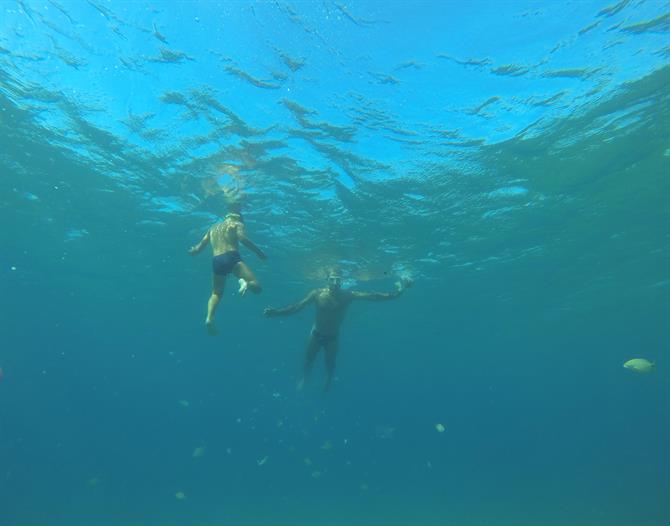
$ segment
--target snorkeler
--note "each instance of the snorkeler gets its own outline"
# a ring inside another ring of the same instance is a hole
[[[313,290],[302,300],[295,304],[279,309],[269,307],[264,310],[264,316],[270,317],[290,315],[298,312],[306,306],[313,303],[316,307],[315,320],[309,338],[305,355],[303,369],[303,376],[298,385],[298,390],[302,389],[310,373],[316,357],[322,347],[325,352],[326,378],[324,390],[328,391],[332,382],[335,369],[336,356],[339,349],[339,331],[348,307],[353,300],[383,301],[397,298],[404,290],[412,285],[412,280],[408,278],[402,278],[396,285],[396,291],[389,293],[342,290],[342,275],[336,271],[330,271],[328,278],[327,287]]]
[[[200,252],[210,242],[212,246],[213,254],[212,266],[213,276],[212,292],[208,302],[208,308],[205,323],[210,334],[216,334],[216,329],[214,323],[214,314],[224,289],[227,275],[232,273],[238,278],[239,286],[239,292],[242,296],[249,290],[257,294],[261,292],[262,288],[256,277],[247,265],[241,259],[239,249],[240,242],[252,251],[262,260],[266,259],[266,254],[246,236],[245,228],[242,215],[238,212],[231,212],[226,215],[223,221],[217,223],[209,229],[200,242],[188,250],[189,254],[194,255]]]

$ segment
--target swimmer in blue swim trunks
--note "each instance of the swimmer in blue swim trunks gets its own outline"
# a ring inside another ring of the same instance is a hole
[[[303,369],[303,376],[297,387],[301,390],[310,373],[319,350],[323,348],[325,352],[326,378],[324,390],[329,390],[334,376],[336,358],[339,348],[339,330],[349,306],[353,300],[384,301],[396,298],[402,294],[404,290],[412,285],[412,280],[408,278],[402,278],[396,285],[396,290],[390,293],[376,292],[365,292],[342,289],[342,275],[337,271],[331,271],[328,276],[327,287],[313,290],[304,299],[297,303],[280,309],[269,307],[264,310],[264,316],[273,317],[294,314],[311,304],[316,305],[315,320],[309,338],[305,355]]]
[[[213,274],[212,292],[208,302],[207,316],[205,323],[210,334],[216,334],[216,329],[214,323],[214,314],[223,293],[227,275],[232,273],[238,278],[239,286],[239,294],[244,295],[248,290],[257,294],[263,289],[250,268],[243,262],[239,253],[239,243],[243,244],[253,252],[262,260],[266,259],[266,254],[246,236],[245,227],[241,213],[233,212],[226,215],[225,219],[210,228],[199,243],[189,249],[189,254],[194,255],[202,251],[207,244],[211,244],[213,252],[212,268]]]

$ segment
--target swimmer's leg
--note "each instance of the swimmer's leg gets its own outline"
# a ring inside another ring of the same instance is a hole
[[[257,294],[262,291],[262,287],[253,273],[250,269],[244,262],[240,261],[233,267],[233,272],[239,279],[240,286],[239,293],[243,295],[249,290]]]
[[[336,364],[336,357],[339,350],[339,342],[338,338],[334,338],[325,345],[325,355],[326,375],[326,379],[324,387],[324,392],[327,392],[330,388],[334,376]]]
[[[210,335],[215,335],[217,332],[214,322],[214,317],[216,309],[223,293],[226,277],[214,274],[212,282],[212,292],[208,301],[207,316],[205,322],[206,327]]]
[[[313,331],[310,335],[305,353],[303,368],[303,375],[297,386],[297,390],[302,390],[311,372],[312,368],[320,347],[320,344],[317,337]]]

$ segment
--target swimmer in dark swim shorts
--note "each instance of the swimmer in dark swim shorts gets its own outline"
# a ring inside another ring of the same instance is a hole
[[[339,348],[339,331],[348,308],[353,300],[385,301],[396,298],[412,285],[412,279],[405,277],[400,279],[396,284],[396,290],[388,293],[382,292],[366,292],[342,289],[342,275],[337,271],[331,270],[328,277],[327,287],[313,290],[300,302],[280,309],[269,307],[264,310],[264,316],[271,317],[294,314],[310,304],[314,304],[316,309],[314,323],[309,337],[303,365],[303,376],[298,385],[301,390],[311,371],[318,352],[323,348],[325,353],[326,377],[324,388],[326,392],[330,387],[334,376],[336,359]]]
[[[221,276],[226,276],[232,272],[236,264],[242,261],[239,251],[235,250],[231,250],[213,257],[212,262],[212,266],[213,274]]]
[[[215,312],[223,292],[227,276],[232,273],[238,278],[240,295],[245,295],[248,290],[257,294],[261,292],[261,285],[249,267],[242,261],[239,251],[239,243],[243,244],[257,255],[262,260],[266,259],[266,254],[247,237],[241,213],[228,213],[224,220],[211,227],[199,243],[189,249],[189,254],[194,255],[203,250],[206,245],[211,243],[213,254],[212,264],[213,278],[212,292],[209,299],[205,324],[210,334],[216,334],[214,319]]]

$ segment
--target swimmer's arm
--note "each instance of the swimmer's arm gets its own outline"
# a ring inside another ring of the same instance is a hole
[[[314,301],[316,297],[317,291],[311,291],[304,299],[297,303],[280,309],[276,309],[269,307],[264,310],[264,315],[268,317],[281,316],[286,315],[290,315],[298,312],[308,305]]]
[[[246,236],[246,232],[244,226],[239,226],[237,229],[238,240],[253,252],[262,260],[268,259],[267,258],[266,254]]]
[[[409,278],[404,278],[395,284],[397,289],[393,292],[388,293],[382,292],[369,292],[351,291],[351,299],[359,299],[371,301],[385,301],[397,298],[403,293],[405,289],[411,286],[413,282]]]
[[[210,232],[209,229],[198,244],[191,247],[188,251],[190,255],[195,255],[202,251],[207,244],[209,244],[210,240]]]
[[[398,297],[402,292],[401,290],[397,290],[397,291],[389,293],[381,292],[366,292],[352,291],[351,293],[352,299],[358,299],[372,301],[384,301],[394,299]]]

